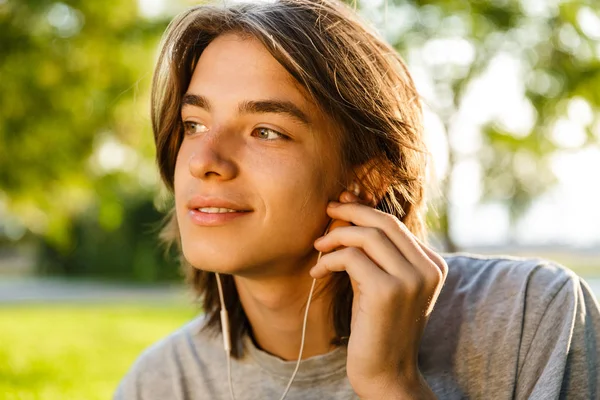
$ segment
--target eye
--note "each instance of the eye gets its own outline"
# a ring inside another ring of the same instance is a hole
[[[185,121],[184,124],[184,132],[186,135],[190,135],[198,133],[204,133],[208,131],[208,128],[204,125],[200,123],[192,121]]]
[[[287,138],[286,136],[274,130],[269,128],[261,127],[262,128],[257,128],[252,131],[252,136],[254,136],[260,139],[267,140],[272,140],[283,139]]]

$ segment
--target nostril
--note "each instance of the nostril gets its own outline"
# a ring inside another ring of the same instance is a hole
[[[190,174],[194,177],[200,179],[213,179],[217,178],[221,180],[226,180],[233,179],[237,174],[238,169],[236,163],[229,157],[223,157],[223,154],[210,146],[206,146],[201,149],[197,148],[189,155],[188,167]]]

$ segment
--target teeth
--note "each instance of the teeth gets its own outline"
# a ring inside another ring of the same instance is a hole
[[[208,213],[224,213],[237,212],[237,210],[230,209],[226,208],[208,207],[203,207],[205,208],[201,208],[197,209],[201,212]]]

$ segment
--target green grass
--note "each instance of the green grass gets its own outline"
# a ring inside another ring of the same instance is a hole
[[[26,305],[0,307],[0,399],[11,400],[65,400],[69,399],[83,400],[110,399],[120,380],[144,348],[164,337],[194,317],[197,313],[190,305],[182,304],[156,305]]]

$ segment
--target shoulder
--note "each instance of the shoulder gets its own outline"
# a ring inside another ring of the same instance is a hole
[[[115,394],[114,400],[135,399],[157,399],[168,398],[174,377],[185,375],[186,366],[198,360],[198,345],[212,346],[216,339],[210,337],[202,330],[204,323],[204,316],[199,316],[164,338],[145,349],[135,361],[120,383]]]
[[[596,398],[596,388],[600,387],[597,345],[600,341],[600,310],[595,297],[585,282],[568,268],[548,260],[507,257],[488,257],[460,254],[445,256],[449,268],[448,283],[436,317],[427,343],[432,348],[427,354],[428,370],[437,373],[435,362],[439,362],[434,351],[460,361],[446,369],[455,371],[455,380],[474,398],[490,398],[489,394],[506,391],[508,397],[538,399],[574,397]],[[444,342],[439,340],[441,331],[451,340]]]
[[[484,256],[463,253],[443,255],[448,265],[448,275],[432,316],[434,326],[439,327],[440,323],[448,324],[448,316],[453,316],[452,324],[458,324],[462,333],[467,326],[476,334],[481,336],[485,333],[495,337],[507,329],[511,329],[524,335],[529,331],[535,331],[542,320],[549,320],[558,325],[571,323],[575,312],[582,307],[584,301],[597,308],[594,297],[589,288],[574,272],[559,264],[548,260],[532,258],[522,258],[506,256]]]
[[[510,327],[520,331],[524,319],[533,322],[545,315],[548,308],[554,313],[561,313],[560,309],[549,308],[556,299],[573,299],[573,301],[565,301],[564,307],[572,305],[582,286],[579,277],[567,268],[558,264],[544,259],[524,258],[505,256],[488,256],[460,253],[443,255],[448,265],[448,275],[432,316],[434,327],[443,322],[448,324],[448,316],[460,317],[462,324],[467,324],[482,333],[487,332],[496,335],[501,327]]]
[[[484,256],[464,254],[442,254],[448,265],[448,276],[430,318],[422,341],[421,362],[432,386],[440,393],[453,392],[450,387],[461,388],[468,397],[489,398],[491,393],[506,393],[509,397],[518,371],[533,370],[524,368],[526,358],[535,353],[545,357],[545,352],[530,351],[532,343],[548,349],[555,348],[551,340],[543,337],[548,331],[539,327],[548,325],[558,332],[562,326],[567,330],[572,324],[574,312],[583,287],[578,276],[565,267],[547,260],[501,256]]]
[[[557,263],[548,260],[536,258],[525,258],[506,256],[485,256],[466,253],[458,253],[454,254],[442,254],[448,265],[448,277],[446,282],[449,290],[459,290],[468,292],[474,296],[502,294],[502,298],[520,294],[535,298],[538,301],[555,296],[561,290],[569,290],[576,291],[580,283],[579,277],[569,269]]]

